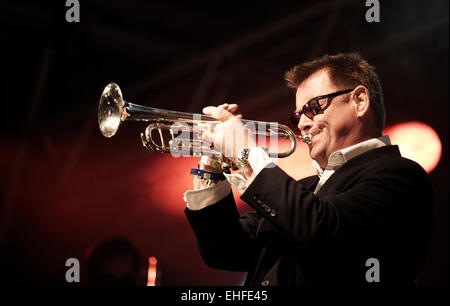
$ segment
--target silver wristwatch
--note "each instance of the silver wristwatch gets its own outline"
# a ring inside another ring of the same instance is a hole
[[[249,164],[248,158],[249,156],[249,149],[247,148],[245,148],[238,154],[237,159],[239,169],[241,169],[247,165]]]

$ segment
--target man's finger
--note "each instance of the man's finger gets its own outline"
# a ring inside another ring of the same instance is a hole
[[[203,109],[203,113],[207,115],[211,116],[221,121],[225,121],[229,119],[232,115],[232,113],[221,107],[208,106]]]
[[[208,131],[204,131],[201,136],[201,139],[204,141],[208,141],[212,142],[214,140],[213,133],[212,133]]]
[[[203,108],[202,112],[207,115],[212,116],[214,115],[212,114],[216,112],[216,110],[214,109],[218,108],[213,106],[209,106],[204,108]]]
[[[238,106],[237,104],[230,104],[229,103],[228,108],[227,110],[232,113],[233,113],[237,110]]]

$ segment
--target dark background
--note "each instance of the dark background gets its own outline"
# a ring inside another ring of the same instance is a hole
[[[358,52],[376,67],[383,85],[387,115],[387,126],[408,121],[420,121],[433,127],[440,137],[443,147],[440,163],[430,174],[435,190],[435,230],[428,259],[418,281],[425,285],[448,285],[448,0],[414,1],[381,1],[380,23],[367,23],[365,1],[301,1],[265,2],[259,1],[221,2],[210,4],[192,2],[116,1],[80,1],[80,23],[67,23],[65,2],[17,1],[3,2],[1,10],[1,57],[2,76],[1,101],[1,196],[0,215],[3,281],[11,283],[42,284],[65,284],[66,258],[79,258],[82,264],[81,283],[87,283],[84,261],[93,246],[110,237],[123,236],[141,251],[144,271],[147,256],[156,256],[159,261],[161,285],[236,285],[242,282],[244,274],[215,270],[207,267],[200,258],[194,236],[184,216],[183,192],[192,186],[188,170],[198,162],[193,158],[179,158],[147,152],[141,147],[139,133],[145,128],[142,124],[130,123],[111,139],[104,138],[98,130],[96,112],[98,99],[105,85],[113,81],[121,86],[125,99],[138,104],[167,109],[199,113],[203,107],[231,101],[238,103],[245,118],[288,123],[287,117],[294,109],[294,94],[284,84],[283,73],[293,65],[326,53]],[[249,208],[239,200],[239,209],[244,212]]]

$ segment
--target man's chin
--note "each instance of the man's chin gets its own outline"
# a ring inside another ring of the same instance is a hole
[[[311,159],[316,160],[317,159],[317,155],[315,153],[313,148],[310,148],[310,155]]]
[[[321,152],[320,147],[319,149],[317,145],[315,146],[311,146],[310,149],[310,156],[312,159],[317,161],[319,158],[321,154],[320,154]]]

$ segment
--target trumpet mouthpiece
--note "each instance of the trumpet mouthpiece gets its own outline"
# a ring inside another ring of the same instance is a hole
[[[303,136],[298,136],[299,139],[305,143],[309,145],[309,143],[310,145],[312,140],[312,136],[311,134],[307,134]]]

